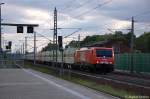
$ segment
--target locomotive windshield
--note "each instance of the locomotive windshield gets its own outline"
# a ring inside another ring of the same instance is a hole
[[[96,56],[99,57],[112,57],[112,50],[103,50],[97,49],[96,52]]]

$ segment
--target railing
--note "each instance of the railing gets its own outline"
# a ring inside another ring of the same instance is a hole
[[[0,54],[0,68],[17,68],[19,67],[15,64],[17,64],[23,67],[24,66],[24,62],[23,55],[19,54],[9,54],[3,53],[5,54]]]

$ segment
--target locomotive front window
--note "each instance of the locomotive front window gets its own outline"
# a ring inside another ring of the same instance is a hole
[[[96,56],[99,57],[112,57],[112,50],[96,50]]]

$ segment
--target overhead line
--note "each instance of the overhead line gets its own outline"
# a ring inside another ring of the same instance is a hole
[[[142,16],[146,14],[150,14],[150,10],[143,12],[138,14],[132,17],[137,17]]]
[[[90,12],[98,8],[103,6],[104,5],[108,4],[109,3],[113,1],[111,0],[109,0],[101,4],[97,4],[99,5],[95,7],[90,10],[87,11],[75,17],[76,18],[77,18]]]
[[[67,3],[70,3],[65,5],[68,5],[61,10],[66,10],[67,8],[71,8],[70,7],[75,0],[72,0]]]
[[[70,12],[74,11],[84,6],[86,6],[84,5],[88,3],[93,0],[87,0],[87,1],[78,6],[76,6],[75,10],[71,10]],[[63,10],[65,10],[64,8]],[[75,0],[73,0],[73,1],[74,1]],[[72,4],[72,3],[71,2],[71,4]],[[66,8],[67,8],[67,7],[66,6]]]
[[[72,12],[84,6],[86,6],[84,5],[90,1],[91,1],[93,0],[89,0],[87,1],[78,7],[77,6],[75,10],[71,10],[70,12]],[[63,23],[59,25],[65,24]]]
[[[51,42],[53,41],[43,35],[39,33],[36,34],[40,35],[45,38]]]
[[[81,28],[72,33],[64,37],[65,38],[66,38],[72,35],[81,30]]]
[[[90,12],[91,12],[91,11],[103,6],[104,5],[108,4],[109,3],[113,1],[111,0],[109,0],[101,4],[97,4],[99,5],[95,7],[94,8],[87,11],[77,16],[74,17],[77,18]],[[63,24],[59,24],[62,25],[67,23],[61,23]]]

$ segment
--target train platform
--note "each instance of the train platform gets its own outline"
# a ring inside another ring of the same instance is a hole
[[[98,92],[94,90],[90,89],[86,87],[63,80],[50,75],[33,70],[29,69],[0,69],[0,99],[116,99],[118,98],[104,93]]]

